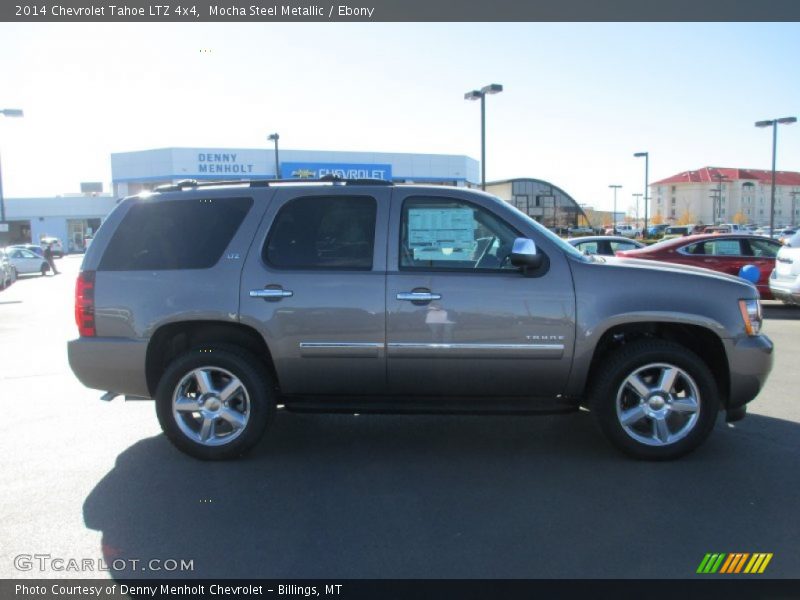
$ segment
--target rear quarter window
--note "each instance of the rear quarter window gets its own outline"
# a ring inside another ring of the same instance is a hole
[[[210,268],[219,260],[253,203],[252,198],[194,198],[152,202],[145,199],[132,206],[114,233],[98,267],[102,271],[173,270]]]

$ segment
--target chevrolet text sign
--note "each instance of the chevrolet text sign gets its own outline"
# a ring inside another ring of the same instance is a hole
[[[281,174],[284,179],[305,179],[320,178],[330,174],[343,179],[378,179],[392,181],[392,166],[388,164],[322,163],[294,162],[286,162],[281,164]]]

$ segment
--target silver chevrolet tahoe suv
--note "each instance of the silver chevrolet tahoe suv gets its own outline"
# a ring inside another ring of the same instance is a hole
[[[759,393],[773,364],[773,344],[760,332],[762,319],[757,288],[741,279],[702,269],[626,259],[585,256],[510,205],[488,194],[462,188],[394,185],[370,180],[323,180],[291,184],[267,180],[211,185],[185,181],[121,201],[105,221],[85,255],[76,288],[76,316],[80,337],[68,343],[70,365],[82,384],[118,396],[154,398],[158,419],[167,437],[181,450],[202,460],[238,457],[257,443],[280,405],[290,411],[544,413],[590,410],[607,438],[626,454],[645,459],[672,459],[695,449],[709,435],[721,409],[730,421],[745,417],[745,405]]]

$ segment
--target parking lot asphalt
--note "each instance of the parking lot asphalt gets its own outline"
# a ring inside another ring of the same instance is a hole
[[[0,385],[5,416],[0,423],[0,453],[3,471],[0,578],[68,577],[449,578],[692,578],[706,552],[774,552],[766,575],[779,578],[800,577],[800,522],[795,513],[800,501],[800,425],[798,357],[800,353],[800,309],[765,302],[765,330],[777,346],[774,372],[744,421],[729,426],[720,420],[709,442],[688,457],[668,463],[637,462],[619,455],[599,433],[587,413],[542,417],[297,415],[281,412],[262,442],[246,459],[225,463],[202,463],[180,454],[161,435],[151,401],[101,403],[98,391],[86,389],[73,377],[67,362],[66,341],[77,335],[73,314],[73,288],[81,257],[69,256],[58,261],[62,276],[25,277],[0,294]],[[193,560],[192,572],[152,572],[128,564],[116,571],[21,568],[17,556],[38,554],[82,560]]]

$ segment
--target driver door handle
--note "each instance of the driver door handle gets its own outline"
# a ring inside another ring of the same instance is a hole
[[[255,298],[276,299],[288,297],[293,297],[293,292],[289,290],[279,289],[254,289],[249,292],[249,296]]]
[[[435,300],[439,300],[442,298],[441,294],[428,292],[403,292],[396,295],[397,300],[416,302],[425,302]]]

